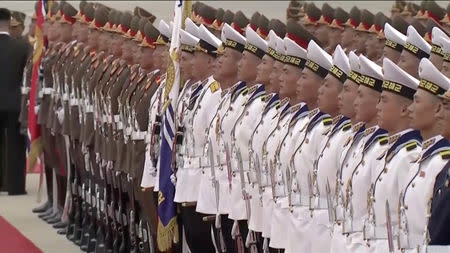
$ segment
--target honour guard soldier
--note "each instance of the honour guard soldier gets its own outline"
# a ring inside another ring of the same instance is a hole
[[[371,249],[381,252],[389,251],[388,244],[392,246],[392,235],[397,231],[396,228],[399,222],[398,211],[398,196],[408,183],[406,179],[410,169],[403,164],[408,164],[418,157],[421,149],[421,138],[419,132],[410,128],[410,120],[407,112],[407,108],[411,103],[419,82],[413,77],[385,57],[383,63],[383,68],[384,72],[381,98],[377,106],[379,125],[388,132],[388,149],[383,152],[377,159],[383,161],[374,170],[375,179],[372,184],[369,190],[368,215],[363,230]]]
[[[428,44],[412,25],[410,25],[407,30],[407,37],[406,42],[401,54],[398,62],[398,66],[414,77],[418,77],[417,68],[418,70],[419,63],[422,58],[428,58],[430,54],[431,50],[431,45]]]
[[[331,48],[329,49],[334,50],[335,46],[332,48],[329,47],[330,45],[329,41],[330,33],[333,30],[330,26],[335,17],[335,11],[328,3],[324,3],[322,6],[321,15],[318,21],[317,22],[317,27],[315,33],[314,33],[319,41],[320,41],[324,49]],[[332,53],[332,51],[331,51],[327,53]]]
[[[375,20],[375,16],[369,11],[367,9],[363,9],[361,12],[361,21],[355,29],[357,37],[355,46],[356,48],[355,52],[359,55],[361,54],[365,55],[366,53],[366,41],[370,38],[369,34],[370,35],[369,31],[372,26],[373,25]]]
[[[437,69],[441,69],[442,68],[443,60],[444,55],[441,46],[443,42],[443,40],[450,40],[450,37],[445,34],[441,29],[436,26],[432,28],[431,36],[432,40],[432,44],[431,53],[429,58],[430,60]]]
[[[188,156],[184,162],[182,170],[189,170],[189,174],[186,174],[183,180],[188,180],[189,184],[183,184],[191,189],[182,201],[186,201],[182,204],[183,219],[186,237],[191,252],[211,252],[215,250],[211,238],[206,239],[201,237],[210,234],[211,228],[209,222],[203,221],[203,215],[195,213],[196,201],[198,200],[200,183],[201,161],[204,161],[203,151],[207,143],[205,136],[206,131],[214,116],[214,112],[216,112],[219,105],[218,102],[220,98],[221,92],[219,83],[213,77],[209,69],[196,67],[203,66],[213,65],[216,59],[218,50],[222,42],[211,33],[204,25],[200,25],[198,32],[200,39],[193,60],[193,76],[199,80],[203,80],[200,86],[200,91],[192,93],[191,98],[193,105],[188,107],[191,115],[188,119],[188,124],[190,129],[186,128],[186,137],[189,144],[187,147]]]
[[[316,179],[312,177],[313,169],[313,165],[320,152],[319,145],[325,138],[324,131],[331,127],[332,120],[330,116],[319,110],[317,100],[318,92],[319,88],[332,66],[332,57],[328,54],[314,41],[310,41],[308,46],[307,55],[308,59],[302,72],[302,77],[299,81],[296,92],[300,100],[306,103],[310,112],[308,116],[308,120],[303,139],[294,146],[294,152],[290,159],[290,164],[296,172],[293,178],[298,184],[299,196],[295,196],[300,199],[300,205],[294,207],[292,211],[296,221],[293,227],[294,238],[300,236],[302,239],[298,241],[297,248],[306,251],[311,251],[312,247],[310,239],[313,239],[307,235],[311,227],[312,215],[312,200],[314,192],[312,181]]]
[[[349,12],[349,16],[348,18],[343,25],[344,26],[344,30],[341,35],[341,39],[340,43],[343,49],[347,52],[349,52],[357,49],[358,45],[357,32],[355,29],[360,23],[361,19],[361,12],[355,5]]]
[[[418,69],[420,78],[419,88],[414,96],[414,101],[409,109],[410,113],[412,127],[419,130],[424,139],[422,151],[419,158],[411,168],[407,178],[409,181],[406,187],[401,193],[399,197],[399,212],[400,220],[398,226],[398,248],[406,252],[415,252],[422,247],[427,240],[428,235],[426,230],[433,194],[433,188],[436,177],[444,167],[450,157],[450,145],[446,139],[440,135],[435,114],[439,109],[440,103],[438,96],[442,96],[450,87],[450,80],[443,75],[428,59],[422,59]]]
[[[317,23],[320,18],[322,14],[320,9],[316,7],[316,5],[312,2],[304,4],[306,5],[305,10],[305,14],[303,18],[301,20],[301,24],[304,25],[308,32],[312,33],[310,34],[315,34],[315,32],[317,28]]]
[[[341,143],[342,147],[340,151],[339,160],[337,164],[337,168],[336,179],[334,185],[335,189],[334,193],[330,191],[334,195],[334,199],[330,199],[332,204],[330,209],[333,218],[331,226],[333,230],[330,252],[340,252],[345,250],[345,244],[346,238],[342,235],[343,206],[345,202],[345,196],[343,193],[343,182],[348,178],[347,174],[342,166],[343,161],[347,160],[349,156],[355,150],[356,146],[360,140],[361,131],[364,131],[364,123],[357,118],[356,109],[353,103],[356,98],[360,82],[359,81],[359,59],[354,52],[351,51],[348,56],[349,66],[349,71],[342,91],[339,96],[339,107],[340,113],[351,120],[351,128],[346,139]],[[331,183],[329,187],[331,189]]]
[[[387,58],[394,62],[398,62],[399,59],[403,49],[406,43],[406,39],[407,37],[401,32],[392,26],[388,23],[386,23],[384,27],[385,43],[383,51],[383,57],[381,58]],[[398,16],[396,16],[393,20],[393,24],[395,24],[396,20],[400,20],[402,18]]]
[[[332,228],[334,221],[334,213],[332,201],[340,201],[341,193],[340,182],[330,184],[330,182],[336,182],[338,173],[339,163],[343,145],[352,133],[351,128],[351,120],[347,116],[340,113],[338,104],[339,102],[339,95],[343,89],[343,85],[350,73],[350,66],[348,58],[342,49],[339,44],[334,51],[333,60],[333,65],[323,83],[319,89],[318,99],[318,103],[320,110],[333,117],[332,127],[328,131],[323,133],[326,137],[325,141],[320,144],[320,148],[319,155],[314,163],[313,174],[316,178],[317,189],[318,190],[315,202],[313,217],[314,227],[313,231],[315,238],[319,238],[322,243],[313,245],[313,252],[328,252],[330,249],[330,243],[331,239],[329,230]]]
[[[449,241],[445,233],[448,229],[450,218],[447,212],[448,208],[449,184],[448,180],[450,176],[449,169],[450,163],[446,163],[445,167],[440,172],[436,178],[433,190],[433,196],[430,210],[429,211],[431,214],[428,223],[429,240],[428,244],[437,248],[442,247],[442,252],[449,251],[443,245],[448,245]],[[450,97],[448,90],[444,95],[440,96],[442,99],[441,106],[436,116],[442,124],[442,135],[448,140],[450,136],[450,129],[448,124],[450,113],[448,101]],[[444,66],[448,63],[450,48],[450,41],[446,40],[442,46],[444,54]]]
[[[240,61],[246,42],[245,38],[238,31],[228,24],[224,24],[222,30],[222,38],[225,48],[218,50],[223,50],[222,55],[218,56],[214,77],[220,84],[222,91],[218,109],[208,127],[207,132],[208,134],[207,139],[211,144],[204,150],[204,157],[209,158],[206,163],[202,163],[202,173],[196,211],[203,214],[215,215],[215,227],[212,223],[215,232],[213,240],[219,252],[228,251],[234,251],[234,246],[231,237],[232,222],[223,215],[229,214],[230,194],[230,190],[228,182],[228,171],[226,167],[226,157],[220,128],[222,121],[229,111],[231,105],[238,96],[246,90],[245,82],[239,81],[237,75],[238,71],[236,63]],[[207,154],[213,154],[212,160]]]
[[[371,180],[371,174],[375,165],[373,164],[379,161],[375,159],[384,148],[382,140],[386,140],[387,135],[385,131],[377,126],[376,106],[379,100],[382,88],[382,79],[383,77],[381,67],[363,56],[355,59],[356,55],[351,52],[349,57],[352,68],[352,72],[351,77],[357,77],[356,81],[359,82],[358,95],[354,103],[357,123],[353,128],[353,136],[344,144],[347,150],[340,164],[339,180],[341,201],[337,202],[336,211],[336,221],[342,223],[342,229],[341,233],[349,236],[340,239],[346,250],[353,252],[363,252],[368,249],[364,241],[362,232],[363,220],[366,214],[367,193]],[[360,124],[365,122],[365,128]]]
[[[374,23],[369,30],[369,36],[365,42],[366,48],[366,54],[365,56],[372,60],[377,62],[381,62],[382,60],[383,49],[385,44],[384,42],[385,40],[384,30],[383,30],[386,23],[393,23],[390,19],[381,12],[378,12],[375,16]]]
[[[334,11],[334,18],[329,26],[330,28],[328,32],[329,39],[327,48],[324,49],[331,54],[338,44],[340,44],[342,35],[345,29],[345,24],[349,17],[349,13],[346,12],[346,11],[339,7],[337,7]]]

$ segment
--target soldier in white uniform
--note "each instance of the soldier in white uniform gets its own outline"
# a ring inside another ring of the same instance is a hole
[[[340,142],[341,147],[339,151],[339,161],[337,161],[335,187],[335,198],[332,204],[334,214],[332,227],[333,231],[331,239],[330,252],[340,252],[345,251],[345,247],[346,237],[342,234],[343,206],[345,200],[345,196],[343,193],[342,173],[343,169],[342,165],[343,161],[348,160],[361,138],[360,137],[361,133],[364,129],[364,122],[359,121],[357,118],[354,102],[357,96],[360,82],[359,79],[359,59],[354,52],[351,51],[348,57],[350,70],[344,83],[344,87],[339,96],[339,107],[340,113],[350,119],[351,123],[351,128],[346,139],[341,144]],[[329,185],[333,184],[331,181]]]
[[[221,91],[219,83],[212,77],[211,69],[200,67],[197,66],[210,66],[215,64],[218,49],[221,45],[221,41],[217,38],[201,24],[198,30],[199,42],[192,61],[193,68],[192,73],[195,79],[203,80],[199,86],[194,85],[188,107],[185,135],[183,142],[186,146],[186,157],[183,162],[183,167],[178,170],[183,171],[183,176],[177,181],[175,197],[178,203],[182,202],[181,213],[184,225],[187,242],[191,252],[211,252],[215,250],[210,235],[211,228],[209,223],[203,221],[203,215],[199,214],[195,212],[196,203],[198,196],[200,182],[201,166],[203,155],[203,150],[207,143],[205,139],[205,133],[217,109]]]
[[[431,51],[429,59],[437,69],[441,69],[442,67],[444,54],[441,46],[444,40],[450,40],[450,37],[439,28],[439,27],[436,26],[432,28],[431,33],[431,45],[432,43]]]
[[[313,210],[313,227],[312,231],[314,238],[320,239],[321,243],[313,244],[312,252],[329,252],[330,248],[332,223],[334,223],[334,214],[332,201],[339,199],[340,195],[340,187],[336,187],[336,182],[341,152],[344,144],[351,134],[351,122],[349,118],[340,113],[338,105],[338,95],[342,91],[344,83],[350,73],[350,66],[348,58],[342,49],[339,44],[334,51],[333,60],[333,65],[319,90],[318,103],[320,110],[333,117],[333,121],[331,127],[326,131],[322,133],[325,137],[325,141],[320,144],[319,156],[317,157],[313,167],[313,185],[314,195],[312,208]],[[336,190],[338,194],[335,197]]]
[[[299,205],[292,208],[294,225],[291,234],[292,238],[298,238],[294,248],[291,248],[292,252],[301,252],[299,251],[311,252],[311,242],[313,238],[309,236],[312,214],[310,209],[312,197],[312,182],[313,164],[319,153],[320,144],[325,138],[323,132],[330,128],[333,119],[328,115],[320,111],[317,104],[317,97],[319,88],[332,66],[332,57],[325,52],[316,42],[310,41],[308,46],[307,55],[308,59],[302,72],[302,76],[298,83],[296,93],[300,100],[306,103],[310,111],[308,117],[309,121],[305,131],[304,137],[298,140],[294,148],[294,153],[290,159],[291,169],[295,171],[293,178],[298,183],[298,193]]]
[[[350,53],[350,60],[353,72],[358,76],[357,80],[360,84],[358,91],[358,95],[354,103],[357,122],[364,122],[365,128],[361,125],[354,129],[354,136],[345,144],[348,150],[345,154],[341,163],[339,181],[341,185],[341,190],[340,194],[343,195],[343,200],[337,203],[336,209],[343,209],[342,214],[337,215],[337,222],[342,222],[342,231],[344,238],[340,237],[344,242],[344,247],[343,251],[354,252],[368,252],[368,248],[362,234],[363,222],[366,217],[367,211],[367,194],[372,178],[372,173],[380,161],[376,159],[387,146],[387,132],[377,125],[377,115],[376,106],[379,100],[382,89],[382,80],[383,76],[381,67],[363,56],[360,56],[356,67],[352,58],[357,55]]]
[[[430,54],[431,50],[431,45],[427,42],[423,38],[411,24],[407,29],[407,37],[405,45],[398,61],[398,66],[411,75],[416,78],[418,78],[418,73],[417,69],[420,61],[423,58],[428,58]]]
[[[232,222],[225,217],[229,214],[230,204],[230,194],[228,182],[228,173],[226,165],[226,159],[224,147],[221,137],[220,128],[220,123],[230,107],[231,101],[241,94],[246,88],[245,82],[241,81],[237,82],[237,66],[235,63],[240,60],[246,43],[245,38],[228,24],[224,24],[222,30],[222,40],[224,44],[223,55],[220,56],[217,63],[217,68],[214,77],[220,84],[222,91],[218,109],[213,119],[210,123],[207,130],[207,140],[211,142],[212,151],[208,150],[209,144],[205,147],[204,156],[204,162],[202,162],[202,173],[196,211],[203,214],[208,214],[215,218],[216,237],[215,239],[217,248],[232,251],[234,246],[231,235]],[[213,152],[213,165],[210,160],[209,152]]]
[[[374,252],[388,252],[388,246],[389,234],[396,234],[398,223],[398,206],[399,194],[403,191],[407,184],[407,176],[410,171],[410,166],[405,166],[418,158],[421,150],[421,137],[419,132],[410,128],[410,121],[407,108],[411,103],[415,92],[418,86],[419,81],[396,65],[390,60],[386,58],[383,61],[383,68],[384,72],[381,98],[377,106],[378,114],[378,121],[380,126],[387,131],[389,135],[388,140],[389,148],[376,159],[383,161],[375,169],[374,173],[375,179],[372,183],[369,193],[370,197],[368,201],[368,216],[364,225],[363,232],[370,246],[370,250]],[[389,220],[390,217],[391,224],[387,223]],[[388,230],[387,227],[393,228]]]
[[[406,36],[397,30],[392,26],[388,23],[386,23],[384,27],[384,34],[386,39],[385,41],[385,45],[383,51],[383,57],[381,58],[388,58],[394,62],[398,62],[399,59],[403,49],[406,43]]]
[[[426,242],[427,236],[426,230],[433,194],[433,188],[436,177],[450,158],[450,145],[446,139],[440,135],[439,124],[436,124],[437,119],[434,112],[439,111],[440,101],[439,96],[444,94],[450,87],[450,80],[446,77],[427,59],[422,59],[419,68],[419,74],[420,78],[419,88],[414,96],[414,101],[410,108],[411,126],[419,130],[424,140],[420,157],[412,166],[407,178],[410,181],[400,195],[400,214],[398,248],[407,252],[417,252],[416,250]]]
[[[228,149],[227,153],[231,155],[231,179],[232,183],[231,194],[231,209],[229,214],[229,218],[235,221],[233,227],[232,236],[243,243],[247,237],[247,225],[245,220],[248,220],[250,212],[250,199],[247,192],[249,161],[249,141],[254,129],[262,114],[263,104],[258,102],[265,94],[264,85],[259,82],[257,67],[261,64],[262,58],[265,54],[267,50],[267,43],[252,29],[246,28],[246,38],[247,42],[243,56],[238,65],[239,69],[238,74],[240,80],[245,81],[247,89],[238,96],[233,103],[226,118],[222,120],[221,128],[224,133],[224,144],[226,144]],[[241,173],[244,173],[244,182],[241,181]],[[238,158],[239,152],[242,159],[242,165]]]

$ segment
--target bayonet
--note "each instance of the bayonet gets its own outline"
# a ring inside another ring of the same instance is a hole
[[[391,220],[389,204],[388,200],[386,200],[385,208],[386,210],[386,223],[388,242],[389,251],[390,253],[394,252],[393,237],[392,225]]]
[[[333,211],[331,195],[331,191],[329,181],[327,178],[326,191],[326,193],[327,207],[329,219],[330,224],[333,224],[334,222],[334,215]]]
[[[231,159],[230,150],[227,142],[224,142],[224,146],[226,159],[227,175],[228,180],[229,192],[231,192],[232,188],[232,176]]]

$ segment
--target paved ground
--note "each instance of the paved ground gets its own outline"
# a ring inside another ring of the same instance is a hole
[[[81,252],[79,248],[63,236],[57,234],[55,229],[40,219],[36,215],[31,212],[32,208],[38,205],[36,199],[38,186],[39,174],[28,174],[27,179],[27,189],[28,194],[23,196],[9,196],[4,193],[0,193],[0,215],[4,217],[10,223],[14,226],[26,237],[30,240],[45,253],[77,253]],[[44,190],[43,195],[45,195],[45,188]]]

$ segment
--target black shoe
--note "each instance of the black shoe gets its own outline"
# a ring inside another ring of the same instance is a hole
[[[43,218],[43,220],[47,222],[48,223],[49,221],[54,219],[58,217],[58,213],[56,212],[57,213],[53,213]]]
[[[57,230],[57,234],[61,235],[65,235],[67,232],[68,231],[64,228],[62,229]]]
[[[88,250],[88,246],[86,245],[82,245],[80,248],[82,251],[87,252]]]
[[[42,219],[44,219],[44,218],[53,214],[53,211],[51,207],[49,208],[44,212],[39,214],[38,213],[38,217]]]
[[[60,221],[54,224],[53,223],[53,228],[58,229],[62,229],[67,227],[68,225],[68,223],[66,222],[62,222],[60,219]]]
[[[32,209],[32,212],[35,213],[42,213],[46,212],[49,208],[51,208],[52,205],[53,204],[48,201],[44,203],[40,206]]]
[[[51,224],[55,224],[61,221],[61,215],[58,211],[58,213],[56,213],[53,217],[48,219],[47,222],[47,223]]]

